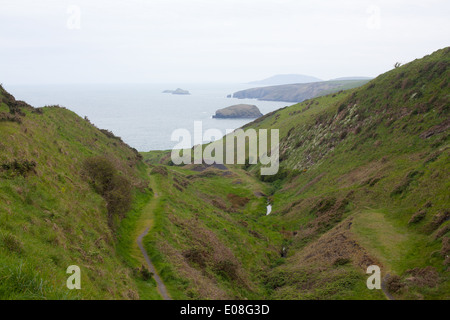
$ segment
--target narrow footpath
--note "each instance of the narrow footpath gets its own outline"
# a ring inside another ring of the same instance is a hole
[[[146,206],[141,214],[138,225],[139,231],[139,235],[136,242],[149,270],[152,274],[157,284],[157,289],[161,296],[165,300],[172,300],[169,294],[165,285],[160,277],[157,272],[143,244],[143,238],[148,234],[152,227],[153,221],[154,211],[158,203],[158,195],[155,183],[152,183],[151,187],[154,191],[154,196]]]

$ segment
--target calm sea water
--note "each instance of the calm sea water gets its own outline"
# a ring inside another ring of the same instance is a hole
[[[172,85],[138,84],[136,85],[44,85],[4,85],[6,89],[18,99],[23,100],[35,107],[58,104],[72,110],[82,117],[87,116],[93,124],[100,128],[110,130],[116,135],[121,137],[126,143],[140,151],[165,150],[173,148],[178,142],[171,141],[171,135],[174,130],[182,128],[187,129],[193,134],[194,126],[194,121],[203,121],[203,133],[208,129],[218,129],[225,134],[225,129],[236,129],[248,123],[249,119],[238,119],[228,120],[211,118],[216,110],[236,104],[245,103],[257,105],[263,114],[267,113],[291,104],[287,102],[268,102],[254,100],[227,98],[227,95],[251,87],[248,85],[236,84]],[[167,94],[161,92],[167,89],[173,90],[179,87],[190,91],[191,95],[187,96]]]

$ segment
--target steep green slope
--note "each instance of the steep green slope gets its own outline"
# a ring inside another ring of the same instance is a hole
[[[160,220],[161,234],[153,235],[148,245],[160,267],[167,268],[166,280],[178,279],[172,290],[186,293],[189,298],[210,297],[238,297],[288,299],[385,299],[383,291],[369,291],[366,286],[366,268],[374,264],[381,267],[386,292],[397,298],[412,299],[449,298],[448,264],[449,244],[449,148],[448,139],[450,94],[449,79],[450,48],[446,48],[384,74],[360,88],[319,97],[269,114],[244,127],[258,129],[280,129],[281,142],[280,151],[281,171],[275,176],[258,178],[260,166],[229,167],[234,175],[246,177],[244,186],[247,192],[235,190],[235,194],[249,198],[258,189],[268,193],[273,204],[273,213],[266,217],[262,203],[255,207],[248,204],[234,213],[228,211],[229,203],[226,194],[232,193],[233,183],[206,175],[184,187],[182,195],[177,192],[173,179],[175,174],[189,180],[192,173],[183,172],[192,168],[168,167],[168,174],[160,178],[166,192],[166,201],[156,215]],[[219,277],[210,263],[203,262],[203,252],[189,253],[194,244],[206,245],[195,237],[205,232],[231,250],[230,260],[240,267],[247,281],[239,282],[229,277]],[[265,240],[250,240],[248,234],[223,223],[237,224],[240,218]],[[160,152],[143,155],[150,162],[169,163],[168,155]],[[191,232],[195,225],[185,222],[201,220],[201,232]],[[225,205],[211,207],[212,195]],[[252,253],[252,259],[246,257],[246,250]],[[174,217],[170,219],[166,215],[169,210]],[[263,247],[267,254],[258,253]],[[241,172],[245,168],[250,175]]]
[[[116,231],[122,217],[131,203],[123,197],[134,195],[136,200],[147,197],[146,167],[140,160],[140,155],[108,132],[99,130],[70,111],[59,107],[32,108],[25,103],[17,101],[0,86],[0,299],[134,299],[139,297],[131,269],[116,252],[118,240]],[[81,290],[69,291],[66,286],[66,269],[73,264],[81,268]],[[97,179],[89,170],[102,173],[110,182]]]
[[[448,266],[449,194],[449,148],[448,139],[450,94],[449,77],[450,49],[446,48],[384,74],[360,89],[315,99],[284,109],[248,126],[254,128],[281,128],[281,183],[274,195],[274,213],[292,234],[290,241],[291,256],[283,266],[274,271],[273,278],[278,279],[285,271],[304,274],[320,268],[322,277],[333,280],[336,273],[350,276],[353,270],[362,272],[370,264],[379,264],[383,273],[392,275],[388,285],[394,296],[404,298],[449,298]],[[274,287],[274,296],[282,298],[304,297],[305,293],[297,290],[305,285],[304,280],[285,282]],[[317,297],[317,288],[324,289],[318,282],[313,293],[309,289],[307,297]],[[331,283],[339,284],[340,275],[335,282],[329,280],[327,286]],[[329,294],[340,291],[336,286]]]

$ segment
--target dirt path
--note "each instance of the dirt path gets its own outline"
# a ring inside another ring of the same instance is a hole
[[[381,288],[384,294],[388,300],[395,300],[395,298],[391,295],[387,289],[387,285],[386,284],[387,282],[390,278],[390,274],[388,273],[382,280],[381,284]]]
[[[137,241],[139,248],[147,264],[148,268],[151,273],[153,273],[153,277],[155,280],[157,284],[158,290],[164,300],[172,300],[169,295],[165,286],[163,282],[157,273],[155,268],[150,259],[147,252],[144,247],[142,242],[143,238],[147,235],[150,229],[150,227],[149,227],[138,237]]]
[[[153,213],[158,203],[158,194],[156,191],[156,187],[153,182],[151,186],[155,191],[154,196],[148,204],[143,210],[141,217],[138,224],[138,230],[137,231],[139,235],[136,241],[141,254],[144,259],[149,270],[152,274],[157,284],[157,288],[161,296],[165,300],[172,300],[168,293],[167,289],[162,280],[159,276],[143,244],[143,239],[149,232],[152,226],[153,222]]]

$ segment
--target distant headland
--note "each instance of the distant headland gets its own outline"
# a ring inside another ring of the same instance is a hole
[[[175,90],[166,90],[162,92],[164,93],[168,93],[176,95],[190,95],[190,92],[189,91],[178,88]]]

